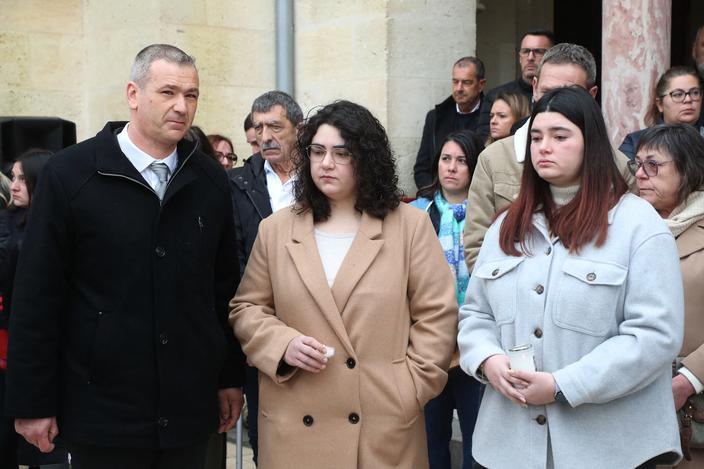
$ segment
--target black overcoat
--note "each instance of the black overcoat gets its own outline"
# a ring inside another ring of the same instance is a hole
[[[37,418],[57,415],[60,434],[68,440],[88,445],[160,448],[193,445],[215,431],[218,420],[217,389],[243,385],[243,356],[227,323],[227,305],[239,282],[233,219],[226,172],[186,139],[178,144],[178,166],[170,180],[163,203],[121,151],[116,138],[121,126],[110,122],[97,136],[54,155],[45,168],[33,198],[16,277],[10,331],[7,395],[8,413],[16,417]]]

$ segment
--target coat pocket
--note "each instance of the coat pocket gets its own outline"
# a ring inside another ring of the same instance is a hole
[[[491,302],[490,306],[497,326],[515,321],[516,312],[518,268],[525,258],[523,257],[507,257],[507,258],[486,262],[475,268],[472,277],[481,279],[485,282],[486,296]]]
[[[617,311],[623,295],[623,285],[627,277],[628,271],[626,267],[616,264],[581,258],[568,257],[563,264],[561,283],[553,312],[553,319],[556,325],[562,328],[594,336],[605,336],[609,331],[617,326]]]
[[[392,366],[399,403],[403,413],[404,421],[409,422],[415,420],[420,413],[421,409],[416,396],[416,388],[406,362],[406,358],[403,358],[392,361]]]

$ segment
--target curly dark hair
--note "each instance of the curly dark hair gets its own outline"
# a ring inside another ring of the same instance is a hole
[[[336,128],[345,142],[346,148],[353,156],[354,173],[356,180],[356,209],[376,218],[383,219],[389,211],[398,207],[402,194],[398,187],[398,179],[395,168],[395,162],[385,129],[369,110],[362,106],[348,101],[338,100],[319,109],[317,113],[306,120],[299,131],[294,159],[298,176],[293,189],[299,214],[312,209],[315,222],[325,221],[329,218],[331,210],[329,200],[318,188],[313,181],[307,149],[321,125],[327,124]]]

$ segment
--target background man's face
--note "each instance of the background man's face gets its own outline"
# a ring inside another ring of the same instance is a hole
[[[246,135],[246,139],[247,143],[251,146],[252,155],[258,153],[260,149],[257,139],[256,134],[254,127],[250,127],[245,133]]]
[[[256,136],[261,152],[262,156],[272,164],[284,164],[290,161],[291,154],[296,142],[297,132],[295,127],[287,117],[285,109],[281,105],[276,105],[266,112],[252,112],[252,118]]]
[[[464,67],[458,66],[453,67],[452,74],[452,96],[455,102],[461,107],[466,107],[475,103],[478,98],[480,93],[483,89],[486,79],[477,79],[475,65],[471,63]]]
[[[571,63],[563,64],[557,64],[547,63],[542,66],[539,77],[534,78],[533,93],[534,101],[538,101],[545,93],[558,88],[570,86],[578,86],[588,91],[592,96],[596,96],[597,87],[588,88],[587,77],[587,72],[580,66]]]
[[[131,123],[142,137],[148,141],[151,145],[165,147],[173,147],[182,139],[192,124],[197,108],[199,92],[199,83],[198,74],[194,67],[186,65],[185,66],[162,60],[157,60],[151,64],[149,72],[142,85],[132,82],[128,83],[128,101],[131,111]]]
[[[698,68],[703,68],[704,64],[704,30],[700,29],[695,39],[692,49],[692,56],[694,61]]]
[[[550,40],[545,36],[527,35],[522,39],[519,51],[519,61],[521,68],[521,75],[523,80],[527,83],[532,83],[533,77],[537,74],[538,66],[543,55],[532,53],[524,54],[520,53],[520,50],[527,49],[549,49],[551,46]]]

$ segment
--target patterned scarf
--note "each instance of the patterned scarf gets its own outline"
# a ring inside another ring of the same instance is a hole
[[[434,197],[434,201],[441,216],[440,221],[438,235],[439,240],[447,261],[456,280],[456,296],[459,305],[463,305],[465,300],[465,295],[469,280],[469,274],[464,259],[462,235],[464,227],[467,200],[460,204],[450,204],[445,200],[440,191],[437,191]]]

